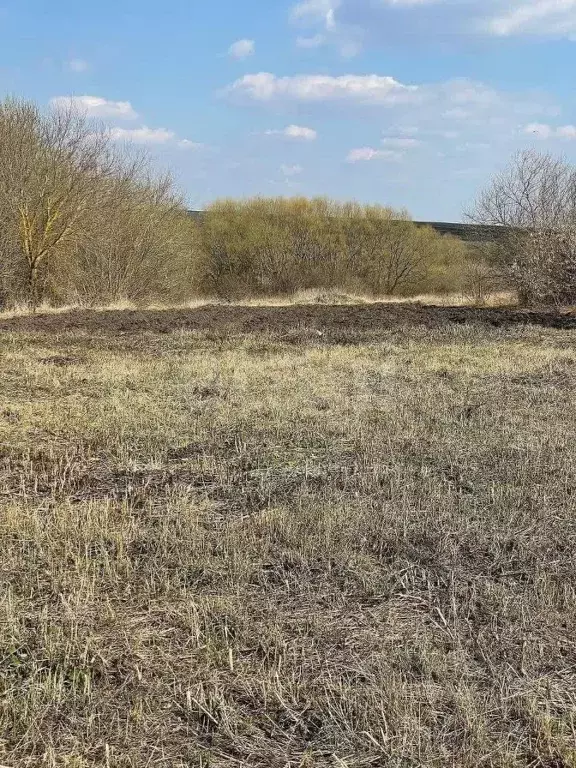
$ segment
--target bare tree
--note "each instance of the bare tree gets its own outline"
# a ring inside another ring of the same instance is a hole
[[[65,292],[84,303],[105,303],[125,299],[136,301],[155,298],[180,296],[190,281],[193,247],[193,223],[185,213],[180,197],[175,192],[170,176],[156,176],[148,172],[145,161],[139,157],[135,162],[125,163],[124,170],[108,181],[99,205],[88,213],[86,225],[87,235],[77,244],[72,258],[62,264],[57,282],[65,288]]]
[[[89,210],[97,207],[99,196],[105,188],[101,181],[112,175],[114,167],[113,155],[109,150],[109,138],[104,130],[99,130],[81,115],[71,110],[56,110],[43,114],[34,104],[10,98],[0,104],[0,219],[5,235],[13,247],[14,255],[21,260],[25,276],[27,299],[34,310],[39,303],[54,255],[74,245],[81,238]]]
[[[524,303],[560,304],[573,302],[576,298],[576,169],[561,158],[529,150],[517,154],[508,168],[494,179],[488,188],[481,193],[468,217],[474,222],[505,227],[497,244],[487,249],[487,254],[497,270],[518,293],[520,300]]]

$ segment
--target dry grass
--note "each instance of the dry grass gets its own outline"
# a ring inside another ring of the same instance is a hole
[[[236,301],[232,303],[239,306],[291,306],[297,304],[326,304],[330,305],[383,303],[398,304],[421,304],[427,306],[463,307],[476,305],[473,299],[461,293],[439,294],[423,294],[407,297],[369,297],[332,290],[319,290],[304,290],[288,296],[264,297]],[[209,297],[193,299],[179,305],[156,303],[148,303],[144,308],[131,300],[121,300],[102,306],[92,308],[98,310],[134,310],[143,308],[156,310],[169,309],[192,309],[211,304],[230,304],[216,298]],[[503,307],[516,305],[517,299],[513,293],[503,291],[489,294],[482,305],[488,307]],[[37,314],[62,314],[85,307],[81,304],[68,305],[57,307],[44,303],[37,308]],[[30,314],[30,308],[23,304],[0,312],[0,320]]]
[[[429,767],[576,768],[576,466],[574,462],[576,339],[574,332],[517,327],[508,331],[464,326],[435,331],[412,328],[366,345],[323,346],[320,339],[297,346],[260,333],[212,341],[200,332],[124,338],[6,334],[0,337],[1,437],[0,763],[16,768],[229,768],[308,768]]]
[[[406,296],[370,297],[346,293],[335,290],[306,290],[287,297],[272,297],[265,299],[259,298],[239,303],[245,306],[289,306],[295,304],[367,304],[371,303],[410,304],[421,304],[427,306],[474,306],[475,302],[472,298],[462,293],[436,294],[431,293]],[[517,297],[511,292],[502,291],[492,293],[486,296],[482,306],[490,307],[513,306],[517,304]]]

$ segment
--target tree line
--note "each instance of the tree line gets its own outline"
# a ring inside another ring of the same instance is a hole
[[[209,206],[200,223],[190,216],[170,176],[157,173],[144,156],[114,142],[109,132],[72,109],[43,111],[31,102],[10,98],[0,102],[0,302],[5,306],[24,302],[34,310],[40,303],[102,305],[118,301],[179,303],[202,295],[229,300],[294,293],[306,289],[338,290],[376,297],[422,293],[464,292],[479,301],[493,288],[513,288],[524,303],[567,303],[576,298],[576,170],[563,160],[532,152],[520,153],[480,196],[470,216],[471,221],[505,227],[507,235],[489,246],[473,248],[457,239],[414,224],[406,212],[382,206],[301,198],[265,198],[218,201]]]
[[[201,249],[205,256],[204,291],[210,294],[232,298],[293,293],[297,291],[316,288],[345,291],[373,297],[398,295],[405,296],[421,291],[442,292],[461,289],[466,274],[470,254],[465,244],[455,238],[440,235],[430,227],[420,227],[413,223],[406,212],[381,206],[340,203],[326,199],[286,198],[263,198],[243,201],[225,200],[211,204],[203,217],[200,233]]]

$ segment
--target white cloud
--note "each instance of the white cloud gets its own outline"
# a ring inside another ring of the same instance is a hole
[[[556,133],[560,138],[572,139],[576,139],[576,126],[572,125],[565,125],[557,128]]]
[[[302,0],[293,7],[291,19],[314,30],[318,29],[341,50],[345,37],[355,42],[361,39],[376,42],[387,42],[401,35],[406,39],[441,41],[473,36],[506,37],[521,36],[561,38],[572,38],[576,33],[576,0]]]
[[[303,171],[303,167],[297,164],[293,165],[287,165],[283,164],[279,167],[281,171],[285,177],[292,177],[301,174]]]
[[[481,145],[488,144],[494,150],[489,162],[501,152],[509,154],[519,147],[519,125],[559,123],[555,105],[543,94],[535,94],[531,91],[517,93],[497,90],[482,83],[464,79],[433,83],[405,84],[391,77],[376,74],[331,76],[322,74],[305,74],[281,77],[267,72],[241,77],[229,87],[227,94],[240,101],[275,112],[291,110],[294,114],[308,115],[309,123],[303,119],[304,126],[329,116],[334,119],[362,118],[372,134],[374,130],[382,130],[381,143],[375,144],[368,138],[369,134],[356,133],[347,160],[353,164],[365,161],[412,162],[412,156],[424,159],[440,149],[462,156],[461,146],[471,153],[485,151]],[[286,135],[287,129],[269,131],[276,135]],[[567,127],[561,135],[564,139],[572,138]],[[425,153],[418,147],[427,147]]]
[[[527,125],[524,129],[524,133],[529,134],[535,135],[536,137],[545,139],[550,137],[552,134],[552,130],[550,126],[546,124],[538,123],[532,123]]]
[[[280,76],[267,72],[243,75],[224,91],[227,96],[235,100],[265,105],[295,103],[302,105],[331,105],[353,107],[379,107],[404,112],[398,119],[408,125],[413,125],[417,117],[420,124],[434,113],[435,118],[467,120],[491,119],[495,116],[509,118],[512,113],[522,114],[526,117],[545,113],[552,114],[542,95],[520,94],[501,92],[482,83],[463,78],[436,83],[404,84],[391,76],[374,74],[349,74],[338,76],[319,74],[306,74],[290,76]]]
[[[301,0],[292,8],[292,16],[293,20],[302,20],[319,22],[324,25],[327,30],[333,29],[335,24],[335,16],[336,10],[341,6],[341,0]]]
[[[500,3],[503,7],[502,12],[488,19],[486,23],[486,27],[488,32],[498,36],[508,36],[524,34],[535,35],[548,35],[560,37],[569,36],[576,32],[576,0],[516,0],[510,9],[510,3]]]
[[[347,162],[352,163],[376,160],[395,161],[401,161],[404,155],[400,152],[389,150],[381,150],[368,147],[364,147],[362,148],[352,149],[347,156]]]
[[[307,141],[315,141],[318,135],[316,130],[307,127],[295,125],[290,125],[281,130],[267,130],[265,135],[279,135],[291,139]]]
[[[67,109],[72,108],[86,114],[90,117],[101,118],[128,119],[129,120],[136,119],[138,115],[129,101],[111,101],[100,97],[84,95],[86,96],[62,96],[53,98],[50,103],[56,108]]]
[[[407,137],[384,137],[381,143],[385,146],[398,149],[407,149],[416,147],[421,145],[422,141],[413,138]]]
[[[345,58],[351,58],[357,55],[362,47],[362,34],[355,34],[355,30],[348,29],[337,22],[337,11],[345,4],[346,0],[300,0],[291,10],[291,19],[295,23],[307,26],[312,25],[320,27],[320,32],[310,37],[298,37],[296,43],[299,48],[316,48],[330,40],[338,46],[341,55]]]
[[[404,84],[389,76],[372,74],[332,76],[321,74],[306,74],[280,77],[270,73],[247,74],[237,80],[225,92],[234,100],[274,109],[296,107],[302,114],[309,113],[312,120],[340,109],[346,116],[366,110],[372,110],[363,117],[382,123],[385,114],[391,118],[385,131],[382,149],[406,149],[427,138],[478,142],[495,141],[504,143],[518,137],[518,126],[531,122],[547,122],[558,114],[557,107],[543,94],[506,92],[497,90],[483,83],[462,79],[433,83]]]
[[[164,128],[158,128],[154,129],[147,126],[143,126],[135,129],[127,129],[118,127],[114,127],[109,130],[110,137],[116,141],[122,141],[145,145],[171,145],[183,150],[195,151],[205,149],[206,145],[186,139],[179,139],[174,131]]]
[[[306,102],[354,102],[360,104],[391,104],[400,101],[413,101],[418,98],[419,87],[400,83],[392,77],[375,75],[345,75],[337,77],[326,75],[303,75],[279,77],[271,73],[262,72],[246,75],[239,79],[228,88],[228,94],[237,95],[253,101],[268,102],[279,99]]]
[[[89,70],[89,65],[87,61],[79,58],[75,58],[67,62],[67,69],[72,72],[80,74],[85,72]]]
[[[523,134],[532,135],[539,139],[543,140],[556,138],[573,140],[576,139],[576,126],[572,125],[567,125],[556,127],[543,123],[530,123],[523,128]]]
[[[139,117],[137,113],[128,101],[117,102],[94,96],[62,96],[51,99],[50,103],[56,108],[67,109],[71,108],[85,114],[89,117],[100,118],[109,123],[121,120],[133,120]],[[107,129],[111,140],[129,142],[146,145],[166,145],[170,144],[184,150],[196,150],[204,148],[204,144],[194,142],[186,138],[179,138],[174,131],[166,128],[151,128],[145,125],[130,129],[113,125]]]
[[[255,51],[255,41],[248,39],[242,39],[233,43],[228,50],[228,54],[233,58],[240,60],[254,55]]]
[[[127,129],[116,127],[110,129],[110,135],[113,140],[122,141],[127,141],[140,144],[165,144],[175,139],[175,132],[163,128],[153,129],[145,126],[135,129]]]

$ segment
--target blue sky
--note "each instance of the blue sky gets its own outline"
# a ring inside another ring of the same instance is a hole
[[[458,220],[475,194],[516,150],[533,146],[576,160],[576,103],[573,83],[576,59],[576,0],[211,0],[114,0],[0,0],[0,93],[20,95],[46,105],[72,102],[109,125],[115,139],[144,145],[159,166],[171,169],[193,207],[201,207],[218,196],[321,195],[406,207],[417,219]]]

